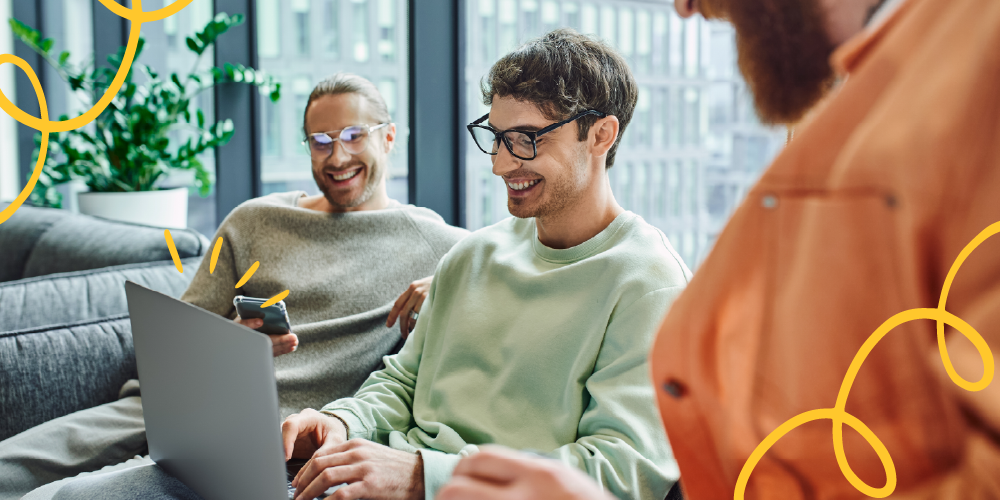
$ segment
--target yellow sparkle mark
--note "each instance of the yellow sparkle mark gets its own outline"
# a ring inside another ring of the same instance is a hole
[[[169,229],[165,229],[164,234],[168,247],[170,254],[175,266],[180,273],[183,273],[183,267],[178,254],[176,247]]]
[[[100,0],[103,5],[119,16],[131,21],[130,33],[122,63],[115,77],[100,100],[87,112],[75,118],[64,121],[53,122],[49,120],[43,91],[35,73],[28,63],[12,54],[0,54],[0,66],[6,63],[12,63],[23,71],[31,82],[39,103],[40,114],[38,118],[29,115],[15,105],[0,90],[0,108],[17,121],[42,133],[38,157],[35,168],[27,183],[15,200],[0,213],[0,224],[9,219],[29,196],[35,185],[45,162],[50,132],[64,132],[82,127],[90,123],[100,115],[118,94],[132,65],[134,59],[142,24],[171,16],[189,4],[193,0],[178,0],[168,6],[155,11],[142,12],[142,0],[132,0],[133,7],[129,9],[111,0]]]
[[[966,390],[975,392],[985,389],[992,381],[995,369],[994,358],[986,341],[971,325],[946,310],[947,297],[957,272],[966,259],[983,241],[1000,232],[1000,221],[986,228],[963,249],[952,266],[946,278],[937,308],[922,308],[908,310],[897,314],[887,320],[868,338],[854,358],[844,379],[834,408],[812,410],[800,414],[785,422],[767,436],[755,449],[746,462],[739,476],[734,493],[734,500],[743,500],[747,484],[755,466],[768,450],[783,436],[801,425],[815,420],[828,419],[833,421],[832,435],[836,460],[846,479],[862,494],[875,498],[884,498],[892,494],[896,486],[897,476],[892,459],[886,447],[866,425],[845,410],[849,393],[859,370],[867,357],[881,339],[896,327],[907,322],[920,319],[936,320],[938,347],[946,370],[952,382]],[[887,482],[882,488],[873,488],[862,481],[853,471],[847,462],[843,441],[843,427],[845,423],[859,432],[878,455],[886,474]],[[968,382],[956,373],[949,356],[944,336],[944,324],[951,325],[974,344],[985,366],[982,378],[976,382]]]
[[[223,242],[223,237],[218,237],[216,243],[214,246],[210,263],[210,274],[214,274],[214,270],[216,266]]]
[[[261,308],[265,308],[275,304],[283,299],[289,295],[289,290],[286,290],[272,297],[260,306]]]
[[[255,261],[235,286],[237,289],[243,286],[253,275],[259,267],[259,261]]]

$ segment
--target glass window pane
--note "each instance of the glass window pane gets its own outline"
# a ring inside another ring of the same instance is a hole
[[[291,4],[291,8],[295,25],[295,53],[300,56],[309,56],[310,52],[310,31],[309,26],[310,22],[310,9],[309,0],[292,0]]]
[[[619,51],[634,68],[634,63],[633,59],[634,53],[634,41],[635,32],[633,10],[626,8],[619,9],[618,24],[618,35],[617,46]]]
[[[597,8],[590,4],[584,4],[581,13],[581,32],[587,34],[598,34],[598,23]]]
[[[395,0],[378,0],[378,14],[379,36],[378,48],[381,59],[383,63],[391,63],[395,61],[396,45],[395,31],[396,23],[396,15]]]
[[[256,0],[259,8],[271,8],[268,16],[258,15],[258,34],[272,25],[273,30],[268,36],[274,38],[273,46],[295,47],[299,42],[318,49],[293,58],[282,57],[279,51],[263,52],[259,46],[259,68],[276,77],[282,84],[282,98],[276,103],[271,103],[266,95],[260,97],[260,121],[262,144],[261,182],[265,193],[301,190],[311,194],[319,194],[318,189],[312,177],[310,157],[301,142],[304,138],[302,127],[308,97],[315,85],[335,72],[349,72],[371,79],[385,100],[397,132],[395,145],[390,157],[387,187],[390,197],[408,204],[408,62],[407,30],[408,0]],[[312,17],[321,17],[304,39],[302,33],[285,33],[277,30],[276,18],[294,19],[294,13],[304,7]],[[329,58],[339,58],[335,64],[330,65]],[[295,1],[301,1],[305,5],[295,5]]]
[[[19,171],[17,141],[17,131],[15,122],[7,117],[0,117],[0,144],[6,145],[0,151],[0,202],[11,201],[16,198],[20,191]],[[14,64],[5,64],[0,67],[0,88],[6,96],[15,96],[14,77]],[[4,22],[0,24],[0,54],[10,54],[14,52],[13,45],[13,37],[8,23]],[[0,20],[5,20],[11,17],[11,0],[0,0]]]
[[[647,10],[639,10],[636,15],[635,38],[636,49],[635,66],[637,73],[644,74],[650,72],[652,47],[651,18]]]
[[[340,4],[339,0],[327,0],[324,2],[323,27],[323,40],[322,44],[325,55],[332,58],[338,58],[340,54],[340,37],[341,33],[340,28]]]
[[[608,43],[614,47],[616,44],[616,19],[615,10],[613,6],[603,5],[600,10],[600,36]]]
[[[279,0],[257,0],[257,30],[257,49],[259,58],[276,58],[280,56],[281,52],[280,47],[280,19]]]
[[[539,5],[537,0],[521,0],[520,3],[522,15],[522,22],[521,20],[522,32],[521,39],[524,40],[534,38],[540,35],[540,18]]]
[[[368,22],[369,6],[367,0],[352,0],[351,5],[352,12],[353,44],[353,56],[355,61],[363,63],[368,61],[369,57],[369,30]]]
[[[567,26],[582,32],[581,23],[580,10],[578,4],[575,2],[563,2],[563,11],[565,15],[565,22]]]

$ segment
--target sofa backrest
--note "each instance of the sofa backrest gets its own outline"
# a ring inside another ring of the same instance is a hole
[[[171,259],[162,228],[114,221],[74,213],[64,210],[21,206],[18,211],[0,226],[0,251],[4,255],[0,260],[0,282],[23,279],[55,273],[76,271],[143,262],[167,260]],[[188,229],[172,229],[171,234],[181,259],[205,255],[209,241],[196,231]]]
[[[94,320],[128,313],[124,284],[127,279],[151,289],[179,298],[186,289],[198,268],[201,256],[182,260],[183,274],[178,272],[172,261],[159,261],[56,274],[0,283],[0,332],[7,332],[44,326]]]
[[[137,377],[124,283],[129,280],[174,297],[180,297],[198,269],[201,257],[182,260],[184,274],[179,273],[171,261],[134,264],[80,272],[64,273],[0,284],[0,329],[0,436],[1,440],[51,419],[115,400],[120,388],[128,379]]]

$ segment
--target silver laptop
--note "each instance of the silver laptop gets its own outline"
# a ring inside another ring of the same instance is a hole
[[[272,344],[266,336],[207,311],[128,281],[125,285],[131,322],[150,456],[160,467],[207,500],[239,498],[276,500],[290,498],[289,481],[281,440],[279,405],[273,365]]]

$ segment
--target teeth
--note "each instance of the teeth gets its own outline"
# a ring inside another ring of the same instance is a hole
[[[338,174],[331,174],[335,181],[341,181],[349,179],[355,176],[360,173],[361,169],[357,169],[349,172]]]
[[[534,180],[516,183],[508,182],[507,185],[513,190],[518,191],[526,189],[540,182],[540,179],[536,179]]]

